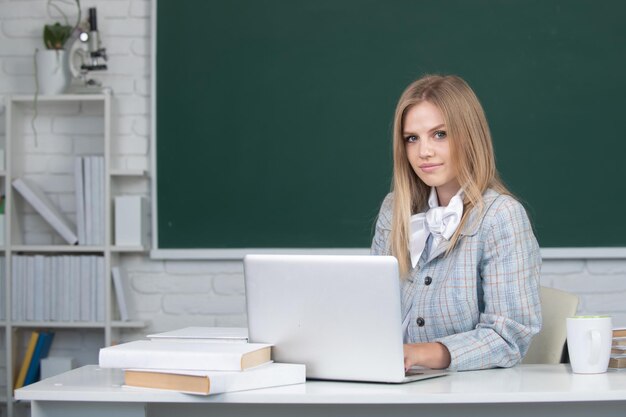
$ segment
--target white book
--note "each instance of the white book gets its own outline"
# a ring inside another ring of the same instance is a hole
[[[92,185],[92,161],[91,157],[84,157],[83,165],[84,179],[85,209],[85,227],[86,241],[87,245],[95,245],[94,234],[94,201],[93,203],[94,195]]]
[[[80,308],[79,307],[81,321],[91,321],[91,307],[92,301],[91,296],[93,291],[95,290],[92,286],[93,273],[92,269],[90,256],[79,256],[77,258],[79,263],[80,273]]]
[[[70,272],[71,292],[71,296],[68,300],[68,302],[71,306],[71,312],[70,321],[77,321],[81,320],[81,311],[80,313],[82,291],[81,286],[80,259],[78,256],[70,256]]]
[[[5,320],[6,309],[4,302],[6,299],[7,283],[7,279],[9,279],[6,274],[5,261],[5,257],[0,257],[0,320]]]
[[[105,268],[104,257],[100,256],[95,257],[96,271],[96,305],[95,320],[99,322],[104,322],[106,313],[105,304]]]
[[[29,256],[21,256],[20,260],[21,264],[19,280],[21,286],[20,295],[20,320],[27,320],[28,300],[29,296],[28,291],[28,266]]]
[[[130,321],[134,312],[131,301],[130,292],[130,287],[127,276],[123,273],[119,267],[112,267],[111,272],[115,294],[119,311],[121,321]]]
[[[104,214],[105,202],[105,182],[104,175],[105,171],[104,166],[104,156],[97,156],[97,188],[98,192],[97,196],[98,218],[98,244],[104,245],[105,241],[105,218]]]
[[[92,170],[91,182],[93,195],[93,212],[93,228],[94,244],[99,245],[104,244],[104,166],[103,157],[97,156],[92,156],[91,168]]]
[[[50,264],[46,267],[50,269],[50,287],[51,285],[50,294],[50,321],[59,321],[58,311],[59,301],[59,292],[60,288],[58,280],[57,267],[59,256],[52,256],[48,258]]]
[[[186,342],[226,343],[248,343],[248,329],[243,327],[186,327],[176,330],[147,335],[151,340],[166,340]]]
[[[52,302],[53,298],[52,277],[52,267],[51,269],[52,258],[47,255],[44,259],[44,295],[43,299],[44,303],[43,314],[43,321],[50,321],[52,317]]]
[[[63,282],[64,291],[61,297],[62,304],[63,310],[63,321],[70,321],[73,319],[72,315],[73,305],[72,299],[73,289],[73,285],[71,273],[71,260],[72,256],[67,255],[62,256],[62,261],[60,265],[60,272]]]
[[[154,369],[187,370],[210,370],[239,371],[271,362],[271,345],[256,343],[213,343],[209,344],[197,343],[184,343],[161,340],[140,340],[100,349],[99,358],[99,365],[104,368],[131,368]]]
[[[34,283],[33,295],[34,311],[34,320],[41,321],[44,319],[44,304],[47,293],[45,291],[44,272],[44,257],[41,255],[34,255],[34,275],[33,279]]]
[[[115,228],[114,226],[115,246],[136,246],[147,247],[149,242],[148,235],[148,229],[149,217],[147,207],[148,205],[146,199],[142,196],[128,195],[130,196],[119,196],[115,197],[114,218]]]
[[[35,259],[32,255],[25,258],[26,260],[26,315],[25,319],[28,321],[35,321]]]
[[[19,268],[19,256],[15,254],[11,256],[11,261],[12,265],[11,270],[11,314],[12,320],[17,321],[21,320],[18,313],[19,302],[20,298],[19,294],[20,284],[18,276]]]
[[[63,215],[36,184],[24,178],[18,178],[12,182],[13,186],[36,211],[71,245],[78,243],[78,238],[75,234],[74,227]]]
[[[241,372],[217,371],[178,371],[158,370],[128,369],[124,371],[126,386],[154,389],[163,389],[201,395],[207,395],[264,388],[304,383],[306,379],[305,373],[306,369],[304,364],[271,363]]]
[[[78,235],[78,241],[80,245],[86,245],[85,226],[85,195],[84,184],[83,157],[75,157],[75,186],[76,208],[77,229]]]

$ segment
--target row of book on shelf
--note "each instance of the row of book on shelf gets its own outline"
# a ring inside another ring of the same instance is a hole
[[[37,184],[30,179],[22,177],[13,181],[13,186],[22,196],[51,226],[69,245],[102,245],[105,241],[105,203],[104,199],[105,193],[105,180],[104,159],[102,155],[76,157],[74,173],[76,199],[76,225],[73,225]]]
[[[246,328],[189,327],[169,332],[148,335],[148,340],[138,340],[101,349],[99,355],[99,366],[103,368],[121,368],[124,373],[124,382],[126,386],[144,389],[162,389],[192,394],[205,395],[304,383],[306,378],[305,365],[300,364],[277,363],[272,361],[272,344],[248,343]]]
[[[104,256],[90,255],[62,255],[58,256],[32,255],[12,255],[11,307],[13,321],[104,321],[105,310],[104,299],[105,286],[104,273]]]
[[[609,368],[620,369],[626,369],[626,327],[623,328],[619,328],[613,329],[613,336],[611,353],[609,361]]]
[[[33,330],[30,335],[28,343],[19,370],[16,375],[14,382],[14,388],[17,389],[36,382],[40,379],[41,369],[41,360],[47,357],[54,337],[55,333],[51,331]]]
[[[12,255],[11,297],[12,301],[11,308],[12,320],[17,321],[103,322],[105,318],[105,288],[106,282],[104,278],[105,269],[103,256],[95,255],[57,255],[53,256],[37,255]],[[132,319],[134,310],[131,302],[129,282],[119,267],[112,267],[113,286],[121,320],[126,321]],[[6,289],[5,279],[0,279],[0,291],[3,297]],[[0,266],[5,261],[0,258]],[[4,309],[0,309],[3,315]]]

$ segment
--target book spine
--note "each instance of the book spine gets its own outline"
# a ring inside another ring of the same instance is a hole
[[[83,157],[76,157],[75,162],[75,183],[76,205],[76,212],[78,240],[80,245],[86,245],[85,226],[85,197],[84,182],[83,161]]]
[[[92,182],[92,157],[85,157],[83,162],[85,203],[85,225],[86,245],[95,245],[94,232],[94,196]]]
[[[127,306],[124,284],[122,281],[125,278],[121,276],[121,271],[119,267],[112,267],[111,270],[114,289],[120,316],[120,318],[123,322],[129,320],[129,316]]]

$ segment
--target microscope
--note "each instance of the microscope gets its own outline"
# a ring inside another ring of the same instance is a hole
[[[71,43],[68,56],[70,73],[72,74],[73,79],[68,89],[68,93],[88,94],[101,93],[106,90],[110,90],[110,87],[103,87],[101,82],[95,79],[89,78],[89,73],[93,71],[102,71],[107,69],[107,60],[106,49],[102,45],[98,29],[96,8],[89,8],[88,21],[84,24],[77,27],[74,33],[68,42]]]

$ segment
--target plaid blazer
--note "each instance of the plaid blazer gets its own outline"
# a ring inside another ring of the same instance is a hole
[[[485,207],[482,213],[472,211],[463,228],[456,246],[448,255],[444,256],[448,243],[445,239],[438,247],[425,252],[417,265],[402,282],[402,313],[407,323],[405,338],[406,343],[439,342],[448,347],[451,357],[450,370],[466,370],[513,366],[521,361],[527,351],[532,338],[540,330],[542,321],[539,294],[539,281],[541,262],[539,248],[526,212],[522,205],[511,196],[502,195],[493,190],[487,190],[483,196]],[[373,255],[390,255],[389,234],[391,226],[393,192],[384,199],[378,218],[371,250]]]

